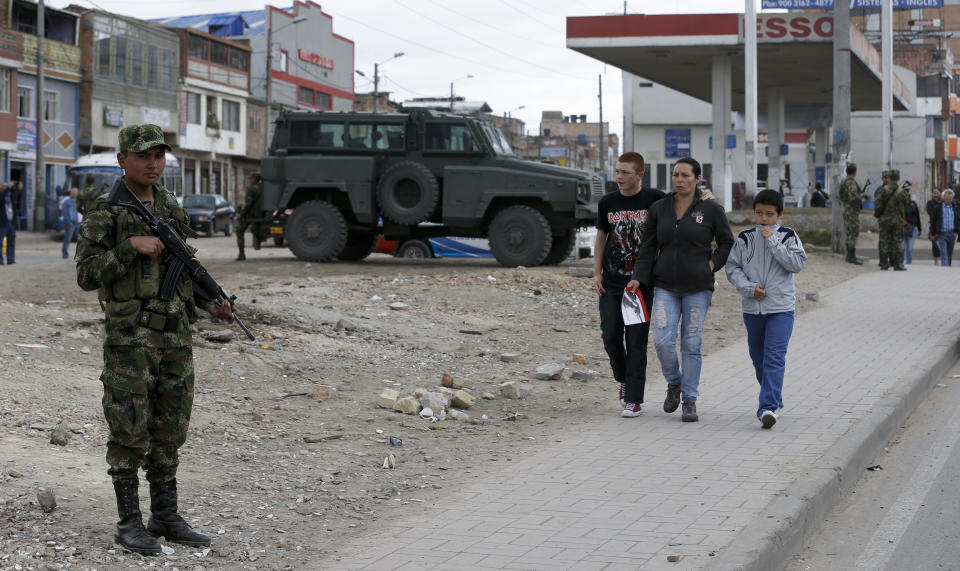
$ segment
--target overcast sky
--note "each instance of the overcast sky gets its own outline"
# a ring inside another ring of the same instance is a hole
[[[542,110],[561,110],[565,115],[586,114],[589,122],[598,120],[598,76],[603,78],[603,116],[615,134],[622,131],[622,99],[620,70],[565,48],[565,17],[624,13],[624,0],[380,0],[326,0],[317,2],[333,19],[334,32],[355,41],[355,67],[372,79],[374,63],[389,59],[396,51],[406,54],[380,66],[380,89],[396,100],[420,96],[449,96],[451,80],[456,95],[487,102],[498,115],[509,113],[525,121],[528,132],[537,134]],[[264,8],[263,0],[47,0],[46,4],[59,9],[73,3],[144,19]],[[744,12],[744,0],[627,0],[628,14]],[[355,85],[358,92],[374,91],[372,82],[357,75]],[[268,2],[280,8],[290,8],[292,1]]]

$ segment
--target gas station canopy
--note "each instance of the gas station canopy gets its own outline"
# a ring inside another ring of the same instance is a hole
[[[633,74],[708,102],[712,101],[711,70],[713,56],[730,55],[732,62],[733,110],[744,111],[744,16],[740,14],[684,14],[680,15],[627,15],[572,17],[567,18],[567,47]],[[782,91],[788,107],[833,107],[833,18],[831,12],[793,12],[758,14],[757,47],[758,100],[763,101],[771,89]],[[853,111],[881,109],[881,61],[879,53],[855,26],[851,25],[851,107]],[[894,71],[894,110],[912,108],[912,93]]]

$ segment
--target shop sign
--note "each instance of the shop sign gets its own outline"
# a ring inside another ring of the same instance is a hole
[[[167,109],[161,109],[145,107],[141,107],[141,123],[147,123],[157,125],[165,132],[170,132],[172,127],[171,122],[171,112]]]
[[[105,126],[116,127],[121,127],[124,123],[124,113],[122,105],[105,104],[103,108],[103,123]]]
[[[330,70],[334,70],[334,61],[332,58],[324,57],[309,51],[302,48],[298,48],[298,55],[299,59]]]

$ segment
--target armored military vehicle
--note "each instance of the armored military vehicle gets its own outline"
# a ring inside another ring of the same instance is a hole
[[[505,266],[555,264],[567,258],[574,246],[577,228],[595,224],[596,202],[605,190],[600,176],[573,169],[517,159],[502,131],[491,122],[426,109],[399,113],[283,112],[278,118],[275,135],[267,155],[262,160],[263,202],[266,213],[291,211],[283,225],[264,225],[264,229],[282,238],[297,258],[310,261],[359,260],[372,253],[379,235],[392,240],[426,239],[442,236],[486,237],[496,259]]]

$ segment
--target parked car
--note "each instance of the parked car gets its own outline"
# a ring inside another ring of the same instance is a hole
[[[188,213],[190,220],[190,225],[193,230],[204,233],[208,237],[212,237],[214,233],[222,231],[226,237],[233,234],[236,214],[234,209],[223,196],[216,194],[190,194],[183,197],[182,206]]]

